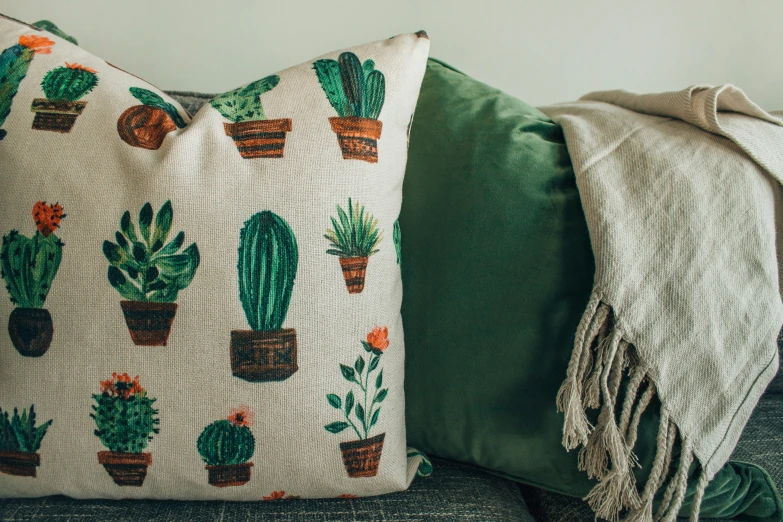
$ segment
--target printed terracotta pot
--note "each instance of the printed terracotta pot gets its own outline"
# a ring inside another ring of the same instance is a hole
[[[40,455],[37,453],[30,453],[11,451],[0,452],[0,472],[10,475],[28,477],[36,478],[37,474],[37,467],[40,466]]]
[[[372,438],[361,440],[340,443],[340,449],[342,453],[344,465],[349,477],[355,478],[362,477],[373,477],[377,475],[381,457],[385,436],[385,432]]]
[[[176,124],[166,112],[161,109],[144,105],[137,105],[127,109],[122,113],[117,122],[117,131],[122,140],[131,146],[151,150],[156,150],[160,148],[167,134],[177,129]]]
[[[251,469],[253,462],[231,465],[214,465],[216,466],[207,465],[206,468],[208,472],[208,483],[217,487],[223,487],[240,486],[248,482],[251,477]]]
[[[107,451],[100,451],[98,454],[98,460],[104,467],[115,483],[120,486],[131,486],[138,487],[142,486],[147,473],[147,470],[152,461],[151,453],[119,453]]]
[[[354,294],[361,293],[364,287],[366,274],[366,270],[368,263],[368,257],[352,257],[348,258],[340,257],[339,260],[341,266],[344,279],[349,293]]]
[[[298,370],[297,361],[297,341],[295,329],[280,329],[265,331],[243,330],[235,330],[231,332],[231,342],[230,349],[232,373],[237,377],[252,382],[282,381],[288,378]]]
[[[129,331],[134,344],[141,346],[166,346],[177,308],[177,303],[140,302],[124,300],[120,302]]]
[[[235,123],[223,123],[226,135],[232,138],[241,156],[246,159],[257,158],[282,158],[284,154],[284,149],[286,137],[286,133],[292,131],[292,119],[276,119],[272,120],[260,120]]]
[[[32,101],[31,111],[35,112],[32,128],[38,130],[46,130],[63,133],[69,133],[74,125],[78,116],[83,112],[87,102],[81,101],[50,100],[46,99],[37,98]]]
[[[15,308],[10,315],[8,329],[12,343],[21,355],[28,357],[39,357],[45,354],[49,348],[53,337],[53,325],[50,313],[46,309],[38,308]]]
[[[382,122],[373,119],[354,117],[330,117],[329,121],[333,130],[337,135],[344,159],[355,159],[377,164],[378,159],[377,142],[381,135]]]

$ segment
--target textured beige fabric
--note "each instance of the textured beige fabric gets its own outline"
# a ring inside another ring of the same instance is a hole
[[[48,352],[37,358],[21,356],[4,330],[0,338],[0,409],[36,407],[39,423],[54,419],[41,445],[36,479],[0,473],[0,497],[64,494],[74,497],[257,500],[283,490],[286,496],[323,497],[374,495],[406,489],[421,457],[406,461],[403,382],[404,348],[400,310],[402,286],[392,230],[401,205],[401,190],[407,155],[407,135],[430,46],[425,34],[409,34],[350,49],[363,62],[370,58],[385,77],[385,99],[379,118],[382,123],[377,163],[344,158],[329,119],[336,116],[309,61],[279,73],[279,85],[260,96],[268,119],[290,118],[283,157],[245,159],[224,129],[225,118],[207,103],[192,119],[158,89],[59,38],[0,17],[0,50],[12,47],[25,35],[45,36],[54,42],[50,54],[35,54],[2,128],[8,133],[0,142],[0,233],[7,234],[13,229],[30,238],[36,230],[30,210],[37,201],[58,202],[66,214],[55,234],[64,242],[62,261],[44,306],[51,314],[55,331]],[[284,381],[250,382],[233,376],[230,360],[231,331],[250,329],[238,295],[238,254],[240,231],[252,215],[269,209],[288,223],[298,244],[298,267],[284,327],[296,329],[299,369]],[[134,346],[120,306],[121,297],[106,278],[109,264],[101,248],[104,240],[113,240],[127,209],[134,223],[146,201],[157,211],[170,199],[174,210],[171,237],[184,230],[184,247],[196,242],[201,260],[191,284],[178,294],[176,314],[166,346]],[[96,456],[103,448],[90,415],[93,397],[113,372],[136,375],[159,411],[160,429],[144,451],[153,456],[142,487],[122,487],[115,484]],[[370,381],[370,400],[381,368],[388,393],[370,436],[386,433],[376,477],[349,477],[338,444],[358,438],[351,428],[333,435],[323,427],[345,418],[325,398],[355,390],[357,403],[366,399],[341,373],[340,364],[352,367],[360,355],[369,363],[372,355],[361,344],[375,327],[388,327],[388,344]],[[244,404],[255,414],[251,428],[255,443],[250,482],[237,487],[212,487],[195,444],[203,428]],[[349,197],[377,219],[383,237],[369,260],[363,292],[349,294],[337,257],[326,253],[330,245],[324,237],[339,204],[347,213]],[[99,84],[82,99],[88,103],[68,133],[31,129],[33,99],[43,97],[41,82],[46,73],[68,61],[96,70]],[[157,151],[129,145],[118,136],[118,120],[129,107],[141,105],[128,90],[133,87],[148,89],[173,104],[188,126],[168,132]],[[5,322],[14,309],[3,288],[0,315]],[[324,56],[337,59],[339,51]]]
[[[783,319],[776,256],[776,215],[781,206],[779,181],[783,180],[783,122],[761,110],[734,86],[695,86],[680,92],[640,95],[619,91],[592,93],[577,102],[546,107],[541,110],[563,126],[587,220],[596,259],[594,295],[577,339],[574,359],[559,405],[567,414],[563,444],[570,448],[588,444],[584,468],[602,480],[592,498],[594,508],[614,517],[621,508],[639,509],[634,520],[647,520],[637,496],[613,504],[603,492],[624,490],[619,478],[610,486],[618,455],[613,454],[612,437],[604,435],[604,443],[592,443],[594,433],[614,433],[611,419],[592,428],[580,414],[591,387],[588,380],[584,391],[579,371],[592,349],[603,359],[605,380],[615,353],[631,353],[630,368],[643,371],[661,399],[666,417],[670,416],[686,450],[690,449],[705,471],[704,485],[728,459],[755,404],[779,366],[776,339]],[[591,347],[601,319],[595,314],[606,308],[614,318],[605,324],[607,341]],[[610,467],[589,455],[597,444],[610,454]],[[612,396],[611,386],[601,389],[602,408]],[[672,486],[674,504],[677,500],[676,490],[684,487],[685,481]],[[666,435],[659,440],[659,451],[666,446]]]

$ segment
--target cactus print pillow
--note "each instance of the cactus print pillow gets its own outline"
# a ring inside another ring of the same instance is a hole
[[[404,355],[397,225],[407,153],[407,137],[430,45],[425,33],[409,34],[323,56],[220,95],[192,116],[156,88],[52,34],[0,16],[0,276],[0,317],[9,327],[0,333],[0,497],[64,494],[72,497],[252,500],[376,495],[406,489],[425,457],[406,448],[403,383]]]

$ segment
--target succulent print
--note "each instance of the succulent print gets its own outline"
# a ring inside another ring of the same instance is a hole
[[[328,229],[324,236],[330,243],[330,247],[325,253],[338,256],[346,286],[350,294],[357,294],[363,291],[366,278],[366,271],[370,256],[380,251],[376,248],[382,239],[382,234],[378,227],[378,220],[368,212],[358,203],[354,203],[348,198],[348,214],[337,204],[337,219],[330,217],[332,228]]]
[[[16,476],[37,477],[37,468],[40,464],[40,458],[38,454],[42,441],[53,421],[49,420],[36,427],[36,414],[34,405],[30,405],[29,412],[25,408],[20,415],[16,407],[13,411],[13,416],[9,416],[9,412],[0,409],[0,473]]]

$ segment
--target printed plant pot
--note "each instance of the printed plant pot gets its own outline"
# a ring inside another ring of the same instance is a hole
[[[286,133],[292,131],[292,119],[276,119],[272,120],[260,120],[235,123],[223,123],[226,135],[232,138],[242,158],[248,159],[257,158],[282,158],[284,154],[284,149],[286,137]]]
[[[382,122],[374,119],[355,117],[330,117],[329,121],[333,130],[337,135],[344,159],[355,159],[377,164],[378,159],[377,142],[381,135],[382,127]]]
[[[107,451],[100,451],[98,454],[98,460],[104,467],[115,483],[120,486],[126,486],[141,487],[147,474],[147,470],[152,461],[151,453],[118,453]]]
[[[87,102],[85,101],[76,101],[52,100],[37,98],[32,101],[31,111],[35,112],[32,128],[38,130],[45,130],[63,133],[69,133],[74,125],[78,116],[83,112]]]
[[[208,480],[209,484],[218,487],[225,487],[240,486],[247,483],[251,477],[251,469],[253,462],[231,465],[217,465],[215,466],[207,465],[206,468],[208,472]]]
[[[151,150],[156,150],[160,148],[167,134],[177,129],[177,125],[166,112],[161,109],[145,105],[137,105],[127,109],[122,113],[117,122],[117,131],[122,140],[131,146]]]
[[[9,451],[7,452],[0,452],[0,472],[10,475],[16,476],[31,477],[35,478],[37,475],[37,467],[40,466],[40,455],[37,453],[30,453]]]
[[[268,331],[236,330],[231,332],[231,365],[233,375],[250,382],[282,381],[288,378],[298,370],[297,361],[297,341],[295,329],[281,329]]]
[[[45,354],[49,348],[53,337],[53,325],[51,316],[48,310],[40,308],[15,308],[10,315],[8,329],[12,343],[21,355],[28,357],[39,357]]]
[[[124,300],[120,302],[131,337],[135,345],[142,346],[166,346],[177,308],[177,303],[140,302]]]
[[[368,257],[349,257],[351,258],[340,257],[339,260],[347,288],[350,294],[357,294],[362,292],[365,284],[366,270],[368,263]]]
[[[345,468],[349,477],[353,478],[364,477],[373,477],[377,475],[382,453],[385,436],[385,432],[372,438],[361,440],[340,443],[340,447]]]

